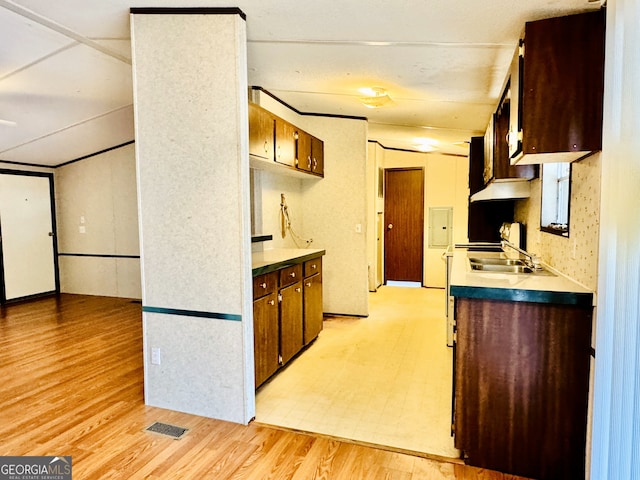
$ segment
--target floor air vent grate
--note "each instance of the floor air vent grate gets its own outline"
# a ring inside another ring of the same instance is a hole
[[[145,429],[146,431],[163,435],[168,436],[172,438],[177,440],[184,436],[189,429],[160,422],[156,422],[151,425]]]

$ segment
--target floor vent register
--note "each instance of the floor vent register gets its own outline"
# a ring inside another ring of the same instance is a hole
[[[160,422],[156,422],[151,425],[144,430],[146,431],[159,434],[170,437],[176,440],[178,440],[186,434],[189,429],[187,428],[181,427]]]

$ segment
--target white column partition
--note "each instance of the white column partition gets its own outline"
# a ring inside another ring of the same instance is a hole
[[[244,14],[236,9],[132,9],[131,21],[133,64],[144,340],[145,402],[150,405],[246,424],[255,414],[252,320],[247,91],[246,30]]]
[[[640,474],[640,200],[640,28],[640,0],[609,0],[607,8],[607,24],[602,166],[601,212],[596,352],[595,394],[591,462],[591,480],[640,480]]]

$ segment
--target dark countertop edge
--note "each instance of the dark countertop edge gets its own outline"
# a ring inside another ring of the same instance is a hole
[[[593,307],[593,293],[588,293],[566,292],[534,290],[482,287],[456,286],[451,285],[450,289],[451,295],[457,297],[508,301],[572,305],[582,307]]]
[[[258,267],[252,268],[252,276],[255,277],[264,274],[272,272],[280,269],[299,264],[303,263],[306,261],[321,257],[326,254],[325,250],[315,252],[297,257],[292,258],[278,262],[265,265]]]
[[[273,240],[273,235],[252,235],[251,240],[252,243],[256,243],[260,242]]]

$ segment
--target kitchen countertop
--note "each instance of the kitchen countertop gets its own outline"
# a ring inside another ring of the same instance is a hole
[[[325,255],[325,250],[321,249],[271,249],[252,253],[252,273],[254,277],[260,275],[293,265],[305,262],[305,261]]]
[[[595,296],[593,292],[580,284],[554,270],[546,264],[540,263],[554,275],[531,273],[503,273],[472,270],[468,259],[469,257],[482,258],[500,257],[505,258],[522,258],[519,254],[506,247],[505,252],[492,252],[470,251],[465,248],[456,248],[453,252],[453,259],[451,269],[451,295],[455,297],[478,298],[512,301],[590,306],[595,305]]]

